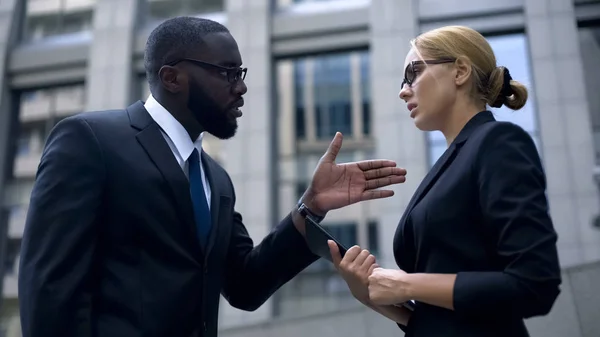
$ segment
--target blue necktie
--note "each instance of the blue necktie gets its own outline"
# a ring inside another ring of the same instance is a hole
[[[203,247],[206,247],[211,227],[211,215],[206,196],[200,168],[201,163],[199,154],[197,149],[194,149],[188,160],[189,174],[190,189],[198,237]]]

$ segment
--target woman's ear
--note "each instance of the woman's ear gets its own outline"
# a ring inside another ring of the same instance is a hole
[[[455,67],[456,71],[455,76],[455,82],[457,86],[461,86],[467,83],[471,76],[472,68],[472,64],[468,58],[460,56],[455,62]]]

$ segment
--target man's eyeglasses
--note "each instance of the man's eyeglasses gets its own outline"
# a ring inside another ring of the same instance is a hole
[[[453,58],[440,58],[442,59],[428,60],[418,60],[410,62],[405,69],[404,78],[401,87],[402,89],[406,83],[410,87],[415,80],[417,75],[417,71],[415,70],[415,66],[419,65],[430,64],[432,65],[435,64],[453,63],[457,60]]]
[[[188,58],[182,58],[165,64],[169,66],[173,66],[183,61],[186,61],[196,65],[202,67],[215,70],[221,73],[225,76],[230,83],[237,83],[240,79],[244,80],[247,72],[247,68],[235,67],[226,67],[202,61]]]

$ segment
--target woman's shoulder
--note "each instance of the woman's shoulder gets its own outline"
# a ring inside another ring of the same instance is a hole
[[[494,152],[503,152],[511,149],[537,149],[532,136],[520,126],[511,122],[501,121],[493,121],[479,126],[472,134],[467,142],[469,147],[474,148],[476,153],[485,155]]]
[[[496,139],[507,138],[511,138],[515,137],[519,138],[532,139],[528,132],[526,131],[520,126],[514,123],[506,121],[493,121],[480,125],[473,133],[471,138],[474,138],[485,143],[494,143]]]

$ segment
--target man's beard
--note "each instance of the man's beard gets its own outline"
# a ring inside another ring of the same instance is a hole
[[[238,125],[237,120],[227,109],[225,110],[221,109],[212,98],[205,94],[205,92],[193,81],[191,81],[189,91],[188,107],[194,117],[199,123],[205,131],[220,139],[228,139],[233,137],[236,133]]]

